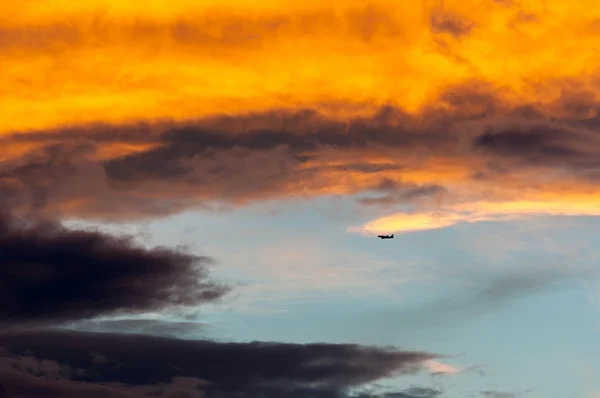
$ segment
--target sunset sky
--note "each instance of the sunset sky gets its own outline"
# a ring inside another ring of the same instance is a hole
[[[600,398],[600,34],[600,2],[588,0],[346,0],[331,1],[227,0],[25,0],[0,2],[0,325],[0,381],[7,397],[210,398]],[[394,240],[378,240],[376,235],[394,233]]]

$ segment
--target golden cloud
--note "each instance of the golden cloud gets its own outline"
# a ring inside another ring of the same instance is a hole
[[[594,194],[584,195],[566,195],[552,199],[546,199],[547,195],[542,194],[537,197],[526,200],[519,199],[506,202],[494,202],[484,201],[455,205],[445,209],[431,212],[397,213],[379,218],[368,222],[364,226],[350,228],[348,232],[357,232],[372,235],[383,233],[406,233],[438,229],[452,226],[459,223],[471,223],[483,221],[503,221],[524,219],[540,215],[565,216],[600,216],[600,192]]]
[[[443,2],[377,0],[328,3],[308,1],[292,5],[281,1],[251,2],[182,1],[160,0],[127,5],[115,0],[101,3],[85,1],[73,5],[66,1],[43,0],[20,2],[18,6],[3,4],[0,9],[3,91],[0,101],[0,132],[28,130],[94,122],[125,123],[141,120],[185,120],[221,113],[236,114],[282,108],[307,107],[344,117],[359,112],[369,112],[382,105],[393,105],[415,114],[434,104],[435,99],[448,88],[474,79],[493,85],[503,102],[511,104],[536,103],[551,107],[572,79],[588,95],[597,98],[599,81],[596,75],[600,52],[596,47],[600,33],[600,6],[592,0],[570,4],[560,0],[507,2],[488,0],[452,0]]]

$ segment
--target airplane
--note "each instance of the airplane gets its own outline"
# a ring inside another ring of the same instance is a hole
[[[394,238],[394,234],[390,234],[392,235],[379,235],[377,236],[381,239],[390,239]]]

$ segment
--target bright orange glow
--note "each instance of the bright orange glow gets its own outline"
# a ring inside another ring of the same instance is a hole
[[[381,104],[395,104],[413,113],[435,104],[435,98],[447,87],[474,79],[492,84],[508,106],[524,103],[547,104],[547,112],[564,112],[555,102],[563,89],[575,89],[571,79],[597,97],[600,29],[600,3],[594,1],[530,0],[508,5],[490,0],[453,0],[439,1],[349,0],[335,2],[233,1],[156,0],[144,2],[39,0],[0,4],[1,49],[0,72],[4,79],[0,99],[0,132],[45,128],[99,121],[119,123],[144,119],[190,119],[220,113],[235,114],[279,108],[309,107],[348,116],[342,108],[353,104],[368,111]]]
[[[156,144],[121,144],[113,144],[105,145],[99,148],[94,157],[96,159],[101,161],[104,160],[113,159],[122,156],[133,154],[139,152],[147,151],[159,146]]]
[[[520,200],[505,202],[493,202],[483,201],[449,206],[437,212],[397,213],[373,220],[360,227],[352,227],[349,232],[361,232],[367,234],[392,233],[405,233],[443,228],[462,222],[497,221],[516,219],[521,219],[537,215],[570,216],[600,216],[600,192],[588,195],[554,195],[554,200],[544,200],[543,197],[548,195],[541,194],[538,199]]]
[[[419,213],[413,214],[399,213],[377,219],[366,224],[362,227],[351,228],[349,232],[364,232],[368,234],[391,233],[404,233],[444,228],[453,225],[463,220],[459,215],[436,215],[429,213]]]

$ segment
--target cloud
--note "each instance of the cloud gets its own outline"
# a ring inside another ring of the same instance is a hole
[[[105,333],[59,332],[47,331],[0,335],[0,345],[6,349],[0,360],[0,373],[7,392],[15,398],[41,396],[61,397],[76,393],[88,393],[92,396],[141,397],[154,390],[159,396],[170,397],[166,390],[183,389],[198,395],[234,397],[244,393],[253,396],[264,394],[270,397],[300,397],[309,395],[324,398],[349,396],[349,390],[382,378],[418,372],[423,368],[423,361],[436,357],[432,353],[401,351],[395,349],[336,344],[230,343]],[[105,361],[93,360],[101,354]]]
[[[420,387],[414,386],[401,391],[377,393],[362,393],[355,396],[355,398],[373,398],[376,396],[380,398],[437,398],[443,396],[443,390],[426,387]]]
[[[595,148],[600,147],[600,138],[591,130],[556,124],[542,123],[521,123],[515,126],[505,126],[501,128],[491,129],[474,138],[473,145],[476,149],[483,150],[490,154],[504,158],[507,164],[511,159],[519,163],[515,166],[530,165],[537,165],[549,167],[560,167],[582,171],[600,167],[600,163],[594,155]]]
[[[514,104],[537,104],[542,107],[554,101],[558,80],[573,78],[594,92],[597,86],[592,70],[599,57],[593,50],[596,39],[598,11],[589,0],[577,9],[549,6],[545,11],[526,1],[507,8],[506,1],[491,1],[484,7],[476,7],[459,0],[446,0],[441,10],[438,2],[417,2],[401,7],[393,0],[375,0],[334,5],[310,0],[299,5],[271,2],[267,5],[233,2],[154,1],[152,7],[125,5],[113,0],[100,8],[87,4],[79,7],[43,0],[19,7],[19,18],[1,18],[3,62],[0,71],[5,78],[7,94],[0,103],[13,116],[0,122],[0,132],[49,128],[102,121],[122,123],[146,119],[168,119],[187,120],[223,112],[233,114],[261,112],[279,107],[318,107],[345,112],[389,103],[415,113],[431,105],[436,94],[471,77],[492,84],[497,91],[508,91],[507,100]],[[520,15],[539,15],[535,23],[514,24]],[[2,15],[14,15],[15,6],[2,5]],[[50,64],[35,61],[49,56],[57,62]]]
[[[0,271],[0,320],[4,325],[45,324],[85,319],[103,315],[140,312],[212,302],[223,296],[229,289],[209,280],[206,265],[211,262],[211,258],[195,256],[166,248],[146,249],[135,245],[132,238],[111,236],[103,233],[68,229],[57,223],[29,222],[2,214],[0,218],[0,256],[2,260]]]
[[[541,215],[562,216],[600,216],[600,208],[595,204],[599,195],[593,194],[568,196],[564,195],[547,194],[527,199],[517,199],[510,201],[479,201],[472,203],[455,204],[436,211],[407,213],[403,212],[396,213],[372,220],[361,226],[352,227],[347,230],[351,232],[375,235],[383,233],[407,233],[445,228],[461,223],[470,223],[496,221],[505,221],[525,219]]]
[[[484,391],[480,392],[481,396],[485,397],[486,398],[517,398],[522,396],[528,393],[533,391],[533,387],[524,391],[518,392],[512,392],[490,391],[492,390]]]
[[[515,398],[519,395],[516,393],[501,392],[495,391],[483,391],[482,390],[481,395],[486,398]]]
[[[151,335],[185,338],[197,337],[203,334],[211,326],[195,321],[170,321],[162,319],[153,319],[128,318],[124,319],[97,319],[78,321],[64,325],[62,326],[79,331],[118,333],[125,333]]]
[[[441,9],[432,12],[430,24],[431,28],[434,33],[448,33],[457,38],[470,34],[474,28],[474,23],[460,16],[445,11]]]
[[[384,398],[434,398],[441,397],[443,393],[443,390],[424,387],[412,387],[401,392],[395,392],[386,394]]]
[[[404,233],[445,228],[462,221],[461,216],[452,214],[448,215],[443,214],[419,213],[412,214],[408,213],[398,213],[393,215],[374,220],[361,227],[354,227],[347,230],[350,232],[361,232],[371,234],[388,233]]]
[[[593,277],[596,271],[583,268],[576,268],[564,260],[565,256],[555,256],[551,262],[545,262],[537,266],[524,266],[518,263],[518,268],[487,269],[479,267],[463,267],[448,269],[448,263],[444,263],[444,267],[435,271],[438,276],[449,283],[452,288],[449,292],[425,301],[394,310],[387,310],[368,315],[368,319],[381,327],[388,327],[392,325],[402,325],[401,330],[407,333],[413,330],[422,333],[436,332],[450,333],[454,325],[501,310],[511,303],[534,295],[565,288],[571,284],[580,282],[581,277]],[[481,375],[481,367],[474,366],[462,368],[431,361],[427,363],[432,373],[447,374],[477,371]],[[570,265],[561,268],[565,263]]]
[[[434,184],[419,185],[415,184],[404,184],[399,181],[395,181],[388,178],[383,178],[380,183],[373,187],[373,190],[387,193],[383,196],[373,197],[363,197],[358,199],[359,203],[367,205],[388,205],[410,203],[420,198],[427,197],[439,196],[447,192],[446,188],[442,186]]]
[[[14,147],[34,145],[32,149],[0,163],[0,184],[8,194],[6,200],[23,211],[46,212],[97,218],[136,217],[147,215],[163,215],[216,202],[243,203],[264,199],[333,194],[350,194],[356,192],[384,189],[389,197],[382,200],[403,203],[427,197],[445,190],[439,184],[401,179],[411,170],[403,171],[408,165],[413,169],[414,150],[420,147],[434,148],[452,140],[433,133],[406,130],[396,124],[382,123],[379,118],[405,118],[400,111],[383,110],[381,114],[371,118],[340,122],[314,112],[274,112],[244,117],[226,117],[179,125],[95,126],[42,133],[19,134],[5,137],[3,142]],[[385,154],[386,148],[407,155],[400,162]],[[356,162],[356,151],[370,155],[360,162]],[[381,198],[364,198],[364,202],[381,201]],[[384,155],[381,160],[371,158]]]
[[[424,113],[425,121],[400,109],[387,107],[368,117],[353,117],[343,121],[313,110],[297,111],[282,110],[250,115],[214,117],[191,122],[142,123],[134,125],[95,125],[3,136],[2,141],[12,148],[27,148],[0,162],[0,184],[8,204],[20,211],[99,219],[117,219],[162,216],[194,208],[210,208],[216,204],[242,205],[261,200],[329,195],[359,195],[358,204],[390,206],[408,204],[439,209],[441,199],[451,214],[419,229],[435,228],[455,222],[494,218],[493,202],[530,201],[530,213],[548,213],[548,206],[557,214],[579,206],[578,214],[595,214],[591,205],[598,193],[598,167],[594,154],[600,145],[592,128],[575,121],[551,122],[539,115],[530,120],[518,115],[519,110],[493,110],[474,117],[468,110],[469,101],[494,103],[494,94],[481,87],[463,86],[444,93],[446,107]],[[508,209],[500,210],[502,216],[510,216]]]
[[[433,360],[429,360],[425,363],[430,372],[435,375],[446,374],[455,374],[460,372],[460,369],[450,365],[446,364]]]

